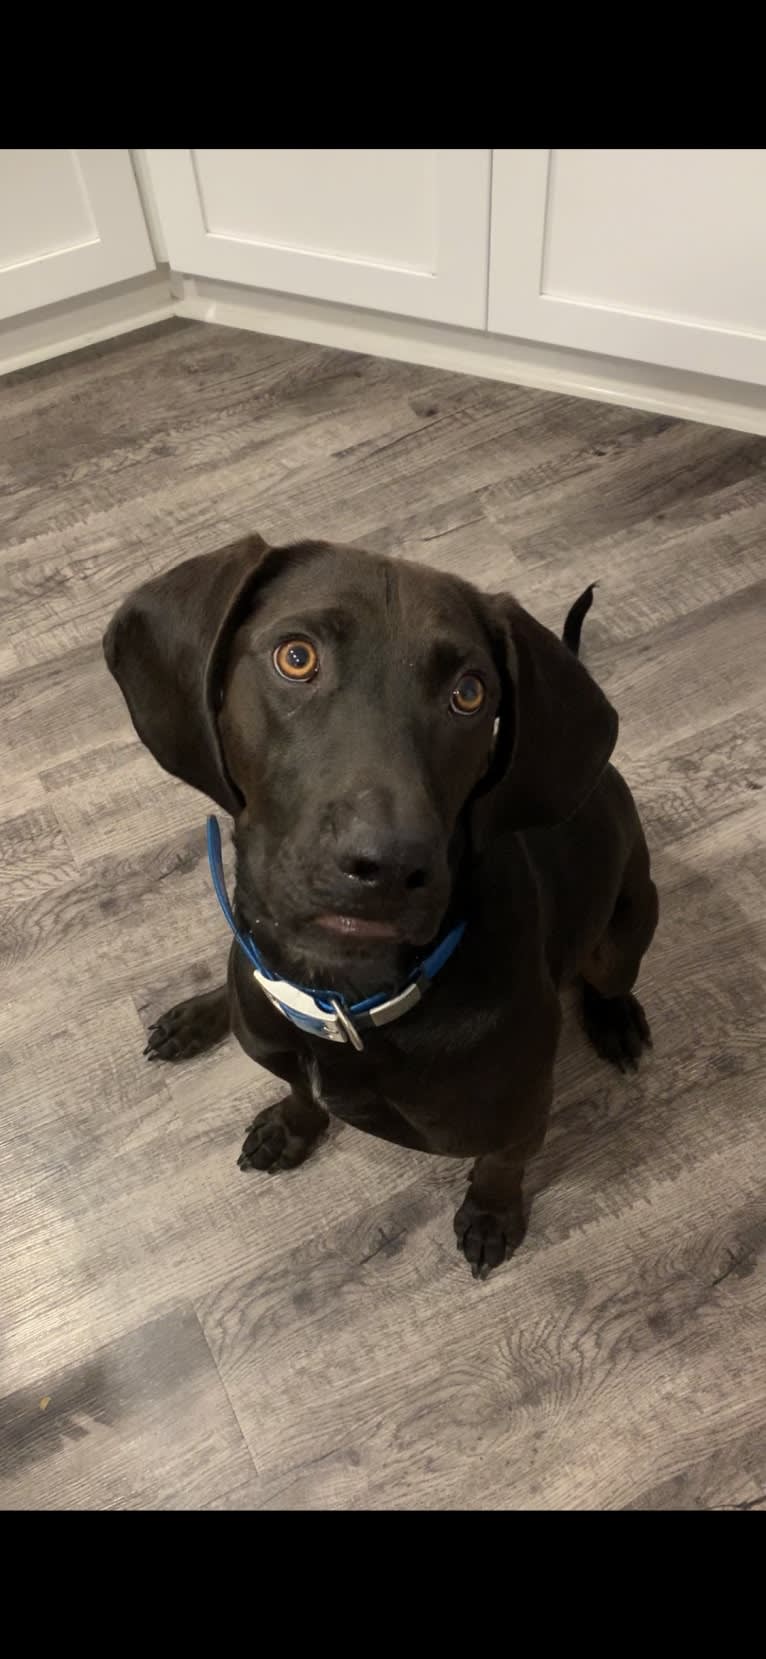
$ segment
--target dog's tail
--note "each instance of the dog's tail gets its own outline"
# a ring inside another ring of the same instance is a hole
[[[598,584],[594,582],[588,586],[572,605],[566,617],[562,637],[565,644],[575,656],[579,656],[579,651],[581,632],[584,619],[591,607],[595,588]]]

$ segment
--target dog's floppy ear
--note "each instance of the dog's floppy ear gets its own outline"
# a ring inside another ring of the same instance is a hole
[[[191,558],[140,587],[125,600],[107,628],[103,642],[106,661],[123,694],[138,735],[164,769],[208,795],[229,814],[237,814],[243,802],[227,774],[219,739],[216,718],[221,669],[226,647],[270,549],[258,535],[251,535],[215,552]]]
[[[618,719],[616,711],[577,657],[517,602],[505,596],[492,602],[499,663],[504,685],[497,744],[487,783],[494,791],[500,821],[509,827],[520,828],[553,824],[570,818],[589,796],[604,771],[617,741]]]

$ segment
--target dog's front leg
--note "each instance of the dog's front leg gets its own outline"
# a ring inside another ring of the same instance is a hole
[[[256,1170],[271,1173],[295,1168],[306,1159],[329,1126],[329,1114],[313,1096],[307,1080],[307,1070],[295,1056],[281,1054],[275,1055],[261,1056],[261,1064],[290,1084],[290,1093],[275,1104],[261,1111],[249,1128],[238,1162],[240,1170]]]
[[[485,1279],[492,1270],[510,1258],[524,1237],[526,1222],[523,1208],[522,1183],[526,1164],[544,1141],[552,1094],[552,1081],[550,1078],[525,1111],[523,1125],[512,1141],[500,1151],[479,1157],[471,1172],[465,1198],[454,1218],[458,1247],[465,1256],[476,1279]]]

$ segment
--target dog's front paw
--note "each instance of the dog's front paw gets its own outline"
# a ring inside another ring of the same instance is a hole
[[[469,1193],[454,1218],[454,1226],[457,1237],[457,1247],[464,1255],[475,1279],[486,1279],[491,1271],[510,1258],[524,1237],[524,1222],[519,1207],[499,1214],[485,1210]]]
[[[606,999],[586,983],[584,987],[583,1018],[586,1032],[598,1054],[615,1065],[623,1072],[636,1071],[644,1049],[652,1047],[650,1030],[642,1004],[631,994]]]
[[[150,1061],[179,1062],[193,1057],[212,1048],[228,1035],[230,1022],[226,987],[220,987],[214,991],[194,996],[171,1008],[150,1026],[144,1056]]]
[[[300,1133],[287,1122],[285,1109],[289,1103],[289,1098],[262,1111],[255,1119],[248,1132],[238,1159],[238,1167],[244,1171],[255,1170],[270,1173],[292,1169],[301,1164],[313,1149],[324,1125],[320,1125],[318,1133],[310,1134]]]

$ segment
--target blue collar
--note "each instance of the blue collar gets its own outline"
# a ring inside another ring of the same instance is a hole
[[[207,818],[207,853],[214,890],[226,920],[238,943],[252,965],[255,978],[273,1005],[303,1032],[338,1042],[349,1042],[360,1051],[364,1045],[359,1030],[384,1025],[406,1013],[419,1002],[435,977],[452,956],[465,931],[465,922],[458,923],[420,964],[404,988],[392,998],[383,992],[350,1005],[333,992],[298,986],[280,978],[266,966],[251,934],[237,927],[227,893],[223,869],[220,828],[216,817]]]

